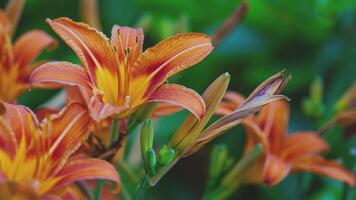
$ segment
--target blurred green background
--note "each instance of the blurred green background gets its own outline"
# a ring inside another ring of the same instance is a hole
[[[231,72],[232,78],[229,89],[247,95],[261,82],[273,74],[284,69],[293,76],[283,93],[291,98],[291,114],[289,131],[302,130],[315,130],[320,127],[319,122],[324,120],[326,116],[320,116],[315,119],[309,117],[302,112],[302,100],[309,96],[309,86],[316,77],[322,77],[325,90],[323,99],[326,115],[340,96],[356,79],[356,0],[248,0],[249,8],[246,18],[224,40],[206,60],[174,77],[169,81],[180,83],[201,92],[217,77],[224,72]],[[178,32],[200,32],[212,34],[234,10],[239,3],[237,0],[133,0],[99,0],[100,16],[103,32],[110,36],[111,28],[114,24],[138,27],[143,27],[145,34],[144,48],[149,47],[161,40]],[[323,177],[302,173],[290,176],[277,186],[270,188],[266,186],[245,186],[239,189],[231,199],[308,199],[312,200],[321,199],[341,199],[347,189],[349,193],[349,199],[356,199],[355,191],[346,188],[342,183]],[[196,154],[186,159],[181,160],[157,186],[149,191],[147,199],[199,199],[205,187],[210,153],[213,144],[209,144]],[[54,18],[64,16],[80,21],[79,4],[78,0],[27,0],[22,18],[15,36],[17,37],[28,30],[36,28],[45,30],[54,35],[45,22],[45,18]],[[350,149],[356,147],[356,137],[345,139],[342,134],[344,130],[339,127],[335,127],[324,135],[332,149],[325,157],[342,160],[349,169],[355,166],[355,154],[351,155]],[[158,145],[166,142],[187,113],[183,112],[155,121],[157,131],[155,141]],[[230,153],[236,159],[241,156],[245,138],[242,128],[236,127],[213,142],[228,144]],[[57,91],[34,90],[20,97],[20,102],[34,109]],[[42,54],[39,59],[78,61],[71,50],[61,42],[56,50]],[[1,8],[6,4],[7,0],[0,0]]]

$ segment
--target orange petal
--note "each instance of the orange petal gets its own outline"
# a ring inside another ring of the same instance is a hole
[[[215,111],[215,114],[224,116],[229,114],[233,112],[233,111],[237,109],[236,108],[235,104],[230,102],[221,102],[218,106]]]
[[[24,5],[24,0],[10,0],[7,5],[5,11],[6,14],[9,19],[11,26],[12,32],[15,32],[17,24],[21,17]]]
[[[95,159],[84,159],[72,161],[65,165],[61,171],[56,175],[61,178],[57,184],[55,188],[59,188],[65,185],[67,185],[76,181],[92,179],[103,179],[113,181],[116,183],[116,190],[119,191],[120,185],[120,178],[117,172],[113,166],[109,163],[103,160]]]
[[[51,115],[54,114],[58,113],[61,110],[53,108],[42,107],[40,108],[39,108],[35,110],[35,114],[38,120],[41,121],[42,121]]]
[[[182,110],[182,107],[179,106],[166,103],[159,103],[154,109],[150,115],[151,120],[152,119],[157,118],[163,116],[167,116],[180,111]]]
[[[265,135],[264,135],[262,131],[258,125],[253,119],[250,118],[243,120],[242,124],[245,129],[246,133],[246,142],[244,152],[247,153],[252,149],[259,143],[263,144],[264,146],[265,151],[269,151],[268,146]]]
[[[8,30],[9,32],[10,27],[11,28],[9,19],[8,18],[4,12],[2,12],[4,11],[0,9],[0,30],[1,30],[0,32],[5,32],[6,34]]]
[[[49,116],[49,119],[44,121],[43,128],[44,132],[48,132],[50,137],[49,139],[49,143],[47,148],[53,162],[59,164],[64,160],[68,158],[80,145],[82,140],[86,138],[88,134],[91,122],[92,121],[85,107],[79,104],[74,103],[65,107],[61,112],[56,115]]]
[[[179,34],[162,41],[153,47],[148,49],[138,58],[137,62],[135,62],[133,70],[133,81],[130,86],[130,91],[133,91],[141,86],[143,78],[150,86],[143,93],[147,92],[148,96],[151,93],[171,76],[199,62],[204,58],[212,51],[213,47],[209,36],[204,34],[194,33],[188,33],[184,34]]]
[[[291,169],[291,165],[287,163],[273,155],[272,154],[268,154],[266,159],[264,168],[263,173],[264,181],[267,185],[272,186],[277,184],[281,182],[289,173]]]
[[[15,155],[16,149],[16,141],[13,133],[11,130],[11,129],[5,121],[1,115],[0,118],[0,149],[8,154],[8,155],[13,156]],[[1,170],[0,173],[0,184],[2,179],[1,174]]]
[[[201,96],[195,92],[195,91],[176,84],[164,84],[155,91],[150,97],[148,101],[150,102],[154,102],[154,101],[167,103],[180,106],[188,110],[198,118],[201,118],[205,113],[205,103]]]
[[[20,66],[24,66],[34,61],[36,57],[40,54],[43,49],[49,47],[54,47],[56,44],[55,40],[49,35],[46,33],[42,31],[38,30],[35,30],[28,32],[21,36],[16,42],[14,46],[14,50],[15,62],[17,62]]]
[[[231,91],[228,91],[224,96],[224,98],[222,102],[219,105],[215,112],[216,114],[221,115],[227,115],[236,110],[245,100],[245,98],[239,94],[235,92]]]
[[[117,51],[118,58],[120,65],[121,67],[121,65],[125,67],[131,67],[140,55],[141,55],[144,35],[143,34],[143,30],[139,28],[138,29],[127,27],[122,27],[115,25],[112,29],[111,41],[114,46],[116,47]]]
[[[28,144],[32,137],[31,138],[32,133],[32,129],[30,129],[34,127],[34,125],[37,126],[38,122],[34,114],[27,107],[19,105],[4,103],[5,108],[6,112],[3,114],[3,118],[6,122],[15,135],[17,145],[18,144],[19,144],[21,140],[22,136],[25,136],[27,144]]]
[[[261,128],[268,137],[271,152],[277,153],[282,150],[283,146],[283,142],[287,133],[288,129],[289,109],[288,102],[284,100],[278,100],[280,101],[273,102],[262,108],[258,116],[258,120]]]
[[[123,112],[129,108],[128,106],[116,107],[118,106],[114,106],[110,105],[112,104],[104,103],[97,98],[99,97],[93,96],[90,100],[89,105],[88,103],[88,108],[90,112],[91,117],[97,122],[98,122],[107,118],[113,115]]]
[[[68,18],[58,18],[53,20],[47,19],[47,21],[53,30],[66,42],[69,47],[71,47],[88,71],[91,79],[95,84],[96,70],[99,69],[106,69],[117,76],[117,72],[118,62],[116,57],[116,53],[113,47],[110,43],[108,38],[105,35],[83,23],[79,23],[75,22]]]
[[[317,133],[313,132],[297,132],[293,134],[288,136],[285,141],[284,144],[282,155],[283,159],[287,161],[293,161],[299,159],[303,157],[308,156],[326,151],[328,149],[328,145]]]
[[[31,75],[29,81],[32,86],[39,87],[58,87],[58,84],[62,85],[78,86],[91,91],[92,87],[89,76],[87,74],[83,69],[83,68],[78,65],[73,64],[68,62],[51,62],[44,64],[34,70]]]
[[[244,104],[245,98],[243,96],[236,92],[232,91],[228,91],[228,93],[227,91],[224,97],[224,101],[225,100],[229,101],[235,104],[236,106],[236,108],[242,104],[243,102]]]
[[[92,95],[92,92],[81,88],[80,87],[72,86],[68,86],[64,89],[66,89],[67,97],[68,102],[71,103],[75,102],[84,104],[85,105],[89,104],[90,99]]]
[[[345,182],[351,186],[355,186],[356,179],[355,178],[355,174],[351,171],[345,168],[340,164],[336,161],[330,161],[326,160],[319,156],[313,156],[297,161],[299,162],[293,163],[293,169],[298,171],[300,170],[307,171],[323,175],[328,176],[331,178]]]

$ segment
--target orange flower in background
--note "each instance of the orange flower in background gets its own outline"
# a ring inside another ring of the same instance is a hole
[[[31,64],[41,52],[45,48],[55,46],[55,42],[52,37],[40,30],[33,30],[26,33],[17,40],[13,45],[11,41],[11,33],[13,26],[11,23],[12,19],[9,19],[5,13],[0,8],[0,100],[9,102],[13,102],[20,95],[29,88],[28,80],[32,71],[38,64]],[[12,17],[16,17],[11,14]]]
[[[84,69],[77,65],[66,62],[52,62],[42,65],[33,72],[30,79],[32,85],[39,87],[50,87],[58,84],[62,84],[78,86],[88,91],[91,97],[88,106],[93,119],[98,121],[109,116],[113,116],[120,119],[125,118],[140,106],[148,102],[163,102],[178,105],[187,109],[199,118],[205,113],[205,104],[201,97],[194,91],[179,85],[165,83],[169,77],[192,65],[197,63],[207,56],[213,49],[209,36],[197,33],[189,33],[174,35],[142,53],[143,35],[142,30],[127,27],[113,26],[111,41],[103,34],[83,23],[78,23],[64,17],[52,20],[46,20],[52,28],[75,52],[84,66]]]
[[[244,153],[248,153],[255,145],[259,143],[263,144],[265,151],[264,155],[259,158],[248,170],[244,176],[243,181],[250,183],[259,183],[263,182],[271,186],[280,183],[290,172],[306,171],[331,177],[331,178],[343,181],[352,186],[355,185],[355,175],[350,171],[346,169],[336,161],[325,160],[321,154],[329,148],[327,143],[316,133],[311,131],[300,131],[287,135],[289,112],[288,102],[283,100],[279,100],[264,107],[257,116],[251,116],[242,122],[247,134],[247,140]],[[228,92],[225,97],[226,101],[222,102],[217,110],[217,113],[225,115],[235,110],[240,105],[244,98],[238,94],[233,92]]]
[[[76,104],[71,104],[66,107],[58,114],[49,116],[39,124],[36,117],[27,108],[22,106],[4,103],[5,113],[0,116],[0,188],[2,197],[9,197],[48,198],[56,196],[63,199],[71,193],[75,193],[72,188],[67,186],[76,181],[91,179],[105,179],[113,181],[119,184],[119,177],[114,167],[109,163],[105,161],[96,159],[70,159],[70,156],[81,146],[81,141],[87,137],[89,128],[92,122],[86,110],[82,105]]]

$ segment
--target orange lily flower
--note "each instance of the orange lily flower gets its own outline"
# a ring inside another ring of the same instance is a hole
[[[325,160],[320,154],[328,150],[328,145],[316,132],[308,131],[300,131],[287,135],[289,112],[288,102],[283,100],[279,100],[264,107],[257,116],[251,116],[242,122],[247,134],[247,140],[245,148],[246,155],[256,144],[260,143],[264,145],[265,152],[248,170],[244,176],[243,181],[249,183],[259,183],[263,182],[271,186],[280,183],[290,172],[306,171],[324,175],[347,183],[352,186],[355,185],[355,175],[350,171],[346,169],[336,161]],[[225,96],[225,101],[217,108],[217,113],[224,115],[230,113],[240,105],[244,98],[239,94],[232,92],[228,92]]]
[[[136,29],[127,27],[113,26],[111,41],[103,34],[83,23],[78,23],[64,17],[52,20],[47,20],[52,29],[71,47],[84,65],[84,69],[77,65],[66,62],[52,62],[42,65],[33,72],[30,79],[31,85],[39,87],[49,87],[60,84],[78,86],[88,91],[91,97],[88,105],[92,118],[97,121],[112,116],[118,119],[126,118],[141,105],[150,102],[164,102],[178,105],[187,109],[199,118],[205,114],[205,105],[203,100],[195,91],[176,84],[164,84],[169,77],[190,66],[199,62],[211,52],[213,48],[209,36],[197,33],[178,34],[163,41],[142,53],[143,35],[142,29]]]
[[[55,46],[55,41],[45,32],[38,30],[33,30],[26,33],[17,40],[13,46],[11,40],[11,32],[13,25],[9,22],[12,21],[0,8],[0,100],[9,102],[13,102],[20,95],[29,88],[28,80],[32,70],[39,64],[31,64],[41,52],[45,48]],[[16,15],[12,17],[18,17]]]
[[[70,157],[80,146],[82,140],[86,138],[92,121],[88,114],[86,108],[79,104],[71,104],[66,107],[58,114],[49,116],[39,124],[37,119],[30,110],[23,106],[4,103],[5,111],[0,117],[0,190],[8,193],[1,193],[10,197],[24,196],[34,198],[41,198],[45,199],[54,196],[67,196],[65,191],[67,186],[76,181],[91,179],[104,179],[115,181],[119,187],[120,178],[114,167],[109,163],[105,161],[97,159],[75,159]]]

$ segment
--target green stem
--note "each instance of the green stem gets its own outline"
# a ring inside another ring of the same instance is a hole
[[[138,182],[138,178],[130,166],[128,166],[127,162],[124,161],[120,159],[117,163],[115,163],[118,169],[124,173],[128,179],[132,184],[136,184]]]
[[[119,120],[115,119],[112,119],[112,122],[110,134],[111,143],[115,143],[119,138],[119,132],[118,134],[119,128]]]
[[[145,174],[142,178],[140,183],[134,195],[133,200],[138,200],[143,199],[144,195],[144,194],[146,190],[149,185],[148,183],[149,179],[149,176]]]
[[[212,200],[217,199],[221,200],[226,199],[233,194],[233,192],[237,190],[241,183],[241,178],[244,173],[261,154],[263,151],[263,147],[261,144],[257,144],[254,148],[237,163],[233,168],[222,180],[220,186],[216,189],[212,191],[206,193],[203,197],[204,200]]]
[[[98,180],[96,190],[95,188],[94,195],[94,200],[100,200],[101,192],[104,186],[104,181],[102,180]]]

